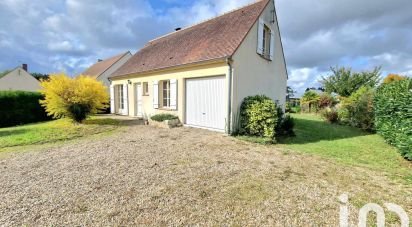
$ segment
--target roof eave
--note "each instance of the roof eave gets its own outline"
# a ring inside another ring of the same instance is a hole
[[[139,72],[120,75],[114,76],[109,77],[110,80],[119,80],[127,78],[139,76],[147,74],[158,73],[166,71],[179,69],[183,69],[195,66],[200,66],[218,63],[225,63],[227,59],[232,57],[232,55],[230,56],[226,56],[221,58],[211,59],[190,63],[173,66],[155,69]]]

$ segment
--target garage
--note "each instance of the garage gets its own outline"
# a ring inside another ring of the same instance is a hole
[[[206,77],[202,78],[186,79],[186,125],[196,127],[208,128],[209,129],[221,131],[225,131],[226,100],[225,87],[226,85],[225,80],[225,76],[219,76],[217,77]]]

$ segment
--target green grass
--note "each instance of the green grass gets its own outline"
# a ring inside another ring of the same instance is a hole
[[[342,163],[346,165],[364,167],[371,169],[388,173],[390,177],[401,179],[412,185],[412,163],[403,159],[397,149],[386,143],[381,136],[365,132],[359,129],[352,127],[326,123],[318,115],[304,114],[292,114],[295,121],[295,129],[296,137],[292,137],[279,139],[279,144],[275,145],[293,151],[303,153],[316,155]],[[258,143],[265,144],[265,140],[260,138],[248,137],[239,137],[240,139]]]
[[[281,146],[297,151],[306,153],[315,154],[323,157],[332,159],[348,165],[359,166],[381,171],[382,170],[389,173],[393,176],[402,178],[412,184],[412,163],[404,160],[395,148],[385,142],[382,137],[376,134],[370,134],[359,129],[347,126],[325,123],[319,116],[306,114],[294,114],[295,124],[295,129],[296,137],[285,138],[279,141]]]
[[[92,118],[85,121],[84,124],[73,124],[69,119],[62,119],[46,122],[6,128],[0,128],[0,150],[6,148],[29,145],[53,143],[59,141],[69,140],[82,137],[104,133],[114,130],[121,124],[119,120],[108,119]]]

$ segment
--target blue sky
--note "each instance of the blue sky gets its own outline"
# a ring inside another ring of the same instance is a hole
[[[22,63],[28,63],[30,72],[52,73],[64,71],[71,75],[79,73],[99,58],[106,58],[129,49],[133,54],[148,41],[156,37],[170,32],[177,27],[184,27],[201,21],[252,2],[254,0],[202,0],[196,1],[180,0],[0,0],[0,71],[13,68]],[[382,66],[383,74],[390,72],[412,75],[412,13],[412,0],[349,0],[341,1],[319,0],[276,0],[277,11],[290,78],[289,83],[295,90],[302,91],[307,87],[318,86],[319,77],[328,74],[329,66],[349,66],[357,70],[371,69],[375,66]]]

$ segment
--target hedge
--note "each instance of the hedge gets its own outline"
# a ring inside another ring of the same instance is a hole
[[[381,85],[377,90],[374,101],[375,115],[375,126],[378,133],[384,137],[387,142],[397,147],[404,158],[412,161],[412,78],[407,79],[386,84]]]
[[[250,96],[245,98],[242,103],[240,109],[240,131],[239,131],[241,135],[246,135],[262,137],[269,139],[271,141],[275,142],[276,128],[278,120],[278,116],[276,104],[273,100],[266,96],[260,95]]]
[[[37,122],[49,120],[51,119],[46,113],[44,108],[39,104],[39,100],[44,98],[41,94],[37,92],[13,91],[0,91],[0,127],[5,127],[18,125]]]

